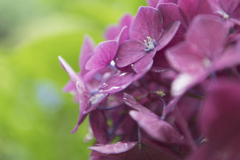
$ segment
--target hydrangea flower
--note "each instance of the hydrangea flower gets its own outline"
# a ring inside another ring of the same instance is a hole
[[[65,71],[69,74],[70,80],[64,88],[65,92],[74,92],[79,105],[79,116],[77,124],[72,133],[76,132],[78,128],[88,115],[91,133],[95,139],[93,146],[88,148],[92,150],[90,160],[147,160],[187,160],[240,160],[240,155],[238,151],[240,139],[239,120],[239,115],[240,73],[240,28],[239,24],[240,14],[239,0],[146,0],[149,6],[145,7],[141,6],[134,17],[129,14],[124,14],[117,25],[110,25],[105,31],[106,41],[100,43],[96,46],[89,36],[85,36],[81,50],[79,67],[81,71],[77,73],[68,65],[63,58],[59,57],[60,63]]]
[[[131,65],[136,73],[138,73],[145,69],[152,60],[155,55],[157,51],[161,49],[167,45],[175,34],[181,22],[174,22],[168,25],[163,32],[162,23],[162,16],[160,12],[156,9],[149,7],[140,7],[136,16],[131,25],[130,30],[130,40],[125,41],[120,45],[116,55],[115,62],[118,67],[123,67]],[[150,18],[146,18],[146,16],[149,17]]]

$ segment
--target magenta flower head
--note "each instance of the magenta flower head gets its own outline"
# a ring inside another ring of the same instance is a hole
[[[80,72],[76,73],[60,55],[59,60],[62,67],[69,75],[70,81],[64,86],[64,91],[74,93],[76,100],[79,104],[79,115],[77,123],[72,133],[76,132],[84,120],[88,118],[90,135],[94,138],[90,160],[221,160],[240,160],[240,135],[239,123],[240,103],[239,97],[240,93],[240,28],[239,24],[240,0],[147,0],[148,6],[139,8],[135,17],[124,13],[117,26],[109,25],[104,34],[107,40],[99,43],[96,47],[92,39],[86,35],[81,49],[79,64]]]

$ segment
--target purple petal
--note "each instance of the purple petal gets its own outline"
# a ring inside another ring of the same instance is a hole
[[[144,76],[151,68],[153,64],[153,60],[150,62],[149,62],[148,66],[144,67],[146,68],[144,69],[140,72],[135,74],[133,78],[133,81],[135,81]]]
[[[104,68],[110,64],[110,63],[113,59],[114,58],[118,48],[118,42],[114,40],[109,40],[111,41],[107,41],[99,43],[94,52],[92,57],[90,58],[86,64],[85,68],[88,70],[99,70]]]
[[[133,76],[135,74],[131,73],[120,73],[119,71],[119,73],[111,77],[103,83],[101,87],[99,88],[99,92],[104,93],[113,93],[118,92],[124,89],[129,86],[132,82]]]
[[[135,62],[141,58],[146,54],[146,51],[144,49],[146,48],[145,44],[137,40],[128,40],[120,44],[119,48],[116,55],[115,61],[117,66],[120,67],[124,67]]]
[[[153,59],[154,63],[153,61],[153,67],[152,65],[151,71],[156,72],[164,72],[170,70],[171,68],[165,56],[165,50],[160,50],[162,51],[158,51],[154,57]]]
[[[171,3],[178,4],[178,0],[159,0],[159,3]]]
[[[156,49],[157,51],[161,49],[167,45],[172,39],[175,35],[179,27],[181,22],[179,21],[176,21],[169,23],[162,34],[158,42],[157,43]]]
[[[158,4],[159,0],[147,0],[148,5],[152,7],[156,8],[157,4]]]
[[[77,84],[75,83],[80,80],[80,79],[76,73],[75,72],[64,59],[60,56],[58,56],[59,61],[64,70],[67,72],[73,84]]]
[[[117,154],[125,152],[130,150],[136,146],[137,144],[137,142],[117,142],[119,143],[104,145],[100,146],[96,146],[90,147],[88,148],[98,152],[105,154]]]
[[[63,92],[67,92],[76,91],[76,87],[71,80],[67,82],[67,83],[63,88]]]
[[[88,82],[93,79],[94,75],[102,69],[94,69],[96,70],[91,70],[86,73],[84,77],[84,81],[87,82]]]
[[[168,123],[160,119],[157,115],[134,111],[130,111],[130,113],[129,113],[131,116],[139,125],[145,131],[151,136],[155,139],[161,142],[170,143],[179,143],[179,142],[183,143],[183,138],[181,134],[176,130]]]
[[[140,112],[152,114],[152,112],[145,107],[143,106],[134,99],[134,97],[126,93],[124,93],[123,99],[126,104],[132,108]]]
[[[188,41],[197,45],[200,51],[206,56],[210,58],[213,58],[218,56],[219,52],[223,49],[223,45],[226,43],[226,39],[228,32],[228,31],[225,26],[221,19],[215,16],[209,15],[198,15],[193,21],[188,31],[187,36],[186,36]]]
[[[89,119],[94,136],[99,143],[102,144],[106,144],[108,141],[108,136],[107,129],[108,131],[108,126],[106,122],[106,118],[102,111],[100,110],[96,110],[92,112],[91,111],[89,118]]]
[[[89,101],[90,97],[90,93],[82,81],[77,81],[76,86],[78,92],[79,98],[79,115],[78,122],[76,126],[71,133],[75,133],[82,122],[83,122],[87,115],[83,113],[90,108],[90,103]]]
[[[171,93],[171,95],[177,97],[177,96],[181,96],[183,94],[189,89],[198,83],[200,83],[202,81],[209,75],[210,71],[211,70],[203,70],[205,71],[194,73],[196,74],[183,73],[179,74],[177,78],[172,82]]]
[[[171,66],[172,67],[176,70],[181,72],[185,72],[194,73],[204,70],[204,69],[209,67],[210,64],[208,66],[207,59],[209,63],[211,61],[201,55],[202,54],[196,46],[196,45],[186,42],[184,42],[166,51],[166,57],[168,60]],[[206,65],[205,63],[206,60]]]
[[[216,70],[223,70],[221,69],[232,67],[240,63],[240,42],[238,42],[235,46],[231,46],[225,49],[221,56],[222,57],[220,57],[213,62],[213,68]]]
[[[138,73],[142,72],[148,67],[151,62],[152,64],[152,60],[156,53],[156,50],[155,49],[149,52],[142,58],[135,63],[134,62],[133,68],[136,73]]]
[[[119,43],[120,43],[124,41],[130,39],[125,37],[127,36],[125,35],[128,35],[128,28],[129,27],[125,26],[121,29],[121,31],[117,37],[114,39]]]
[[[162,3],[164,4],[159,4],[157,8],[158,8],[158,9],[161,13],[163,17],[163,28],[166,28],[168,24],[174,21],[180,21],[181,23],[180,28],[179,26],[178,34],[179,34],[183,35],[185,32],[187,27],[187,23],[186,18],[184,14],[180,8],[179,9],[178,5],[171,3]]]
[[[105,98],[109,95],[105,93],[96,93],[90,98],[89,102],[90,100],[91,106],[88,110],[87,110],[82,113],[87,114],[93,111],[98,108],[98,106],[104,99],[105,101]]]
[[[240,111],[240,101],[239,97],[240,93],[240,86],[239,82],[222,81],[217,85],[213,85],[213,83],[208,93],[208,95],[205,102],[201,112],[200,115],[200,120],[201,128],[204,134],[213,142],[219,144],[224,144],[224,141],[228,139],[232,139],[230,137],[235,135],[239,136],[239,131],[240,131],[239,127],[240,119],[239,115]]]
[[[79,66],[81,69],[81,73],[83,69],[84,70],[85,70],[85,66],[87,62],[91,56],[94,51],[95,45],[94,41],[92,39],[89,35],[85,34],[87,35],[84,35],[84,38],[80,53]]]
[[[196,15],[201,14],[212,14],[212,10],[211,6],[208,1],[208,0],[179,0],[178,4],[179,6],[187,17],[188,18],[188,22],[190,22]]]
[[[123,37],[121,42],[125,40],[128,40],[129,38],[129,29],[131,24],[133,20],[133,16],[131,14],[127,13],[125,13],[121,18],[119,23],[121,23],[118,26],[112,25],[107,28],[105,32],[105,38],[109,40],[114,40],[121,31],[122,29],[122,27],[127,26],[126,33],[126,34],[124,33]]]
[[[220,7],[228,14],[230,14],[237,11],[238,10],[237,7],[239,7],[240,3],[240,1],[238,0],[218,0],[219,6]]]
[[[158,41],[162,32],[162,16],[160,12],[158,10],[151,7],[140,7],[135,18],[132,23],[131,27],[130,28],[130,38],[133,39],[139,40],[143,42],[145,41],[143,40],[147,40],[147,37],[150,37],[155,40]]]

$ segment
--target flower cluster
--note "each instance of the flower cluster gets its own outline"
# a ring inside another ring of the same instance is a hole
[[[102,42],[95,46],[93,40],[86,34],[81,49],[79,65],[81,71],[77,73],[59,56],[60,64],[69,75],[71,79],[62,90],[76,94],[75,98],[79,103],[79,116],[77,124],[71,133],[75,133],[88,114],[91,131],[96,140],[95,145],[89,148],[93,151],[90,155],[92,160],[180,160],[184,159],[193,160],[240,160],[240,145],[240,77],[238,65],[240,64],[240,0],[148,0],[149,6],[141,6],[135,17],[127,13],[123,15],[118,25],[108,27],[105,32],[106,41]]]

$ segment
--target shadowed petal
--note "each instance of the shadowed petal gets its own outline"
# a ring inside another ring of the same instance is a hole
[[[126,93],[124,93],[123,99],[126,104],[132,108],[140,112],[146,113],[153,114],[152,112],[145,107],[143,106],[134,99],[134,97]]]
[[[182,36],[185,32],[187,27],[187,23],[186,18],[184,14],[180,8],[179,9],[178,5],[171,3],[161,3],[163,4],[159,4],[157,8],[158,8],[158,9],[161,13],[163,17],[163,28],[166,28],[168,24],[174,21],[180,21],[181,23],[180,27],[179,28],[178,34],[182,34]]]
[[[83,82],[81,81],[77,81],[76,86],[78,92],[79,98],[79,115],[78,122],[76,126],[71,133],[75,133],[82,122],[83,122],[87,115],[83,113],[85,112],[84,111],[88,110],[90,108],[90,104],[89,100],[90,98],[90,94],[88,90],[85,86]]]
[[[101,146],[93,146],[88,148],[98,152],[105,154],[117,154],[125,152],[129,150],[130,150],[137,145],[137,142],[117,142],[119,143],[105,145]]]
[[[118,92],[124,89],[129,86],[132,82],[132,81],[134,74],[135,73],[120,73],[119,71],[119,73],[111,77],[105,81],[99,89],[99,92],[104,93],[113,93]]]
[[[239,96],[240,94],[240,84],[236,82],[224,81],[223,82],[219,82],[219,85],[212,85],[208,94],[207,98],[200,114],[200,118],[201,128],[203,132],[209,139],[215,143],[220,144],[224,144],[224,141],[231,138],[231,136],[235,135],[239,136],[240,127],[239,129],[240,118],[239,116],[240,110],[240,106],[239,108],[240,102]]]
[[[128,40],[120,44],[119,48],[116,55],[115,61],[117,66],[120,67],[124,67],[135,62],[141,58],[146,54],[146,51],[144,49],[146,48],[145,44],[137,40]]]
[[[157,41],[159,40],[160,35],[162,31],[162,16],[160,12],[158,10],[151,7],[140,7],[135,18],[132,23],[132,24],[130,28],[130,38],[133,39],[139,40],[143,42],[148,39],[147,38],[148,36]]]
[[[167,45],[172,39],[175,35],[179,27],[181,22],[179,21],[176,21],[172,22],[169,24],[167,26],[164,30],[164,31],[161,36],[158,42],[157,41],[156,49],[157,51],[161,49]]]
[[[108,134],[107,132],[108,126],[106,122],[106,118],[102,111],[97,109],[97,110],[94,111],[90,113],[89,119],[94,136],[99,143],[102,144],[106,144],[108,141]]]
[[[212,14],[212,10],[211,6],[208,1],[209,0],[179,0],[178,3],[179,6],[185,14],[188,20],[189,23],[196,15],[201,14]]]
[[[154,63],[153,61],[153,67],[152,65],[151,71],[156,72],[162,72],[170,70],[171,68],[165,56],[165,50],[161,50],[157,52],[153,59]]]
[[[148,67],[151,62],[152,64],[152,60],[156,53],[156,50],[155,49],[151,51],[146,54],[145,56],[135,63],[134,62],[133,68],[136,73],[139,73],[143,71]]]
[[[90,98],[89,102],[90,100],[91,106],[88,110],[87,110],[82,113],[87,114],[93,111],[98,108],[98,105],[109,95],[105,93],[96,93]]]
[[[159,3],[171,3],[178,4],[178,0],[159,0]]]
[[[153,60],[152,59],[150,63],[149,61],[148,67],[147,65],[141,72],[135,74],[133,78],[133,81],[135,81],[144,76],[151,68],[153,64]]]
[[[168,143],[184,143],[182,135],[176,130],[168,123],[159,118],[158,116],[154,114],[144,113],[145,112],[130,111],[130,113],[129,113],[131,116],[139,125],[145,131],[151,136],[157,140],[161,142]]]

